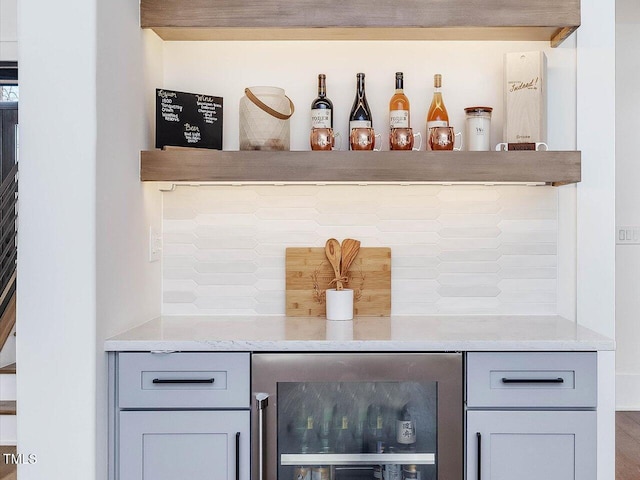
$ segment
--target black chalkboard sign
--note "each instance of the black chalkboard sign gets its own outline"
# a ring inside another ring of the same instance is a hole
[[[214,96],[187,93],[161,89],[156,89],[156,148],[161,148],[165,146],[175,146],[205,148],[222,150],[223,116],[223,98]]]

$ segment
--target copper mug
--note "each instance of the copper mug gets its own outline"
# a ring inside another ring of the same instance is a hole
[[[417,151],[421,149],[422,143],[422,138],[420,132],[413,134],[412,128],[392,128],[390,132],[390,150],[413,150]],[[415,137],[420,139],[419,145],[414,149],[414,146]]]
[[[428,142],[430,149],[434,151],[449,151],[454,150],[459,152],[462,148],[462,133],[455,133],[454,127],[433,127],[429,129]],[[455,138],[459,136],[460,138],[460,146],[455,148]]]
[[[358,151],[380,151],[380,147],[375,148],[377,137],[378,141],[381,137],[380,133],[376,135],[374,129],[370,127],[359,127],[351,129],[350,136],[350,144],[351,150]]]
[[[311,150],[318,151],[323,151],[336,150],[335,141],[338,137],[338,151],[340,148],[340,133],[334,132],[332,128],[313,128],[310,133],[310,142]]]

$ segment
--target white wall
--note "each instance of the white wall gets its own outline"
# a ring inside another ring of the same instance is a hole
[[[577,317],[580,324],[613,338],[615,331],[615,145],[613,141],[615,137],[615,0],[582,0],[581,5],[581,25],[577,33],[577,148],[582,151],[582,181],[577,187]],[[613,386],[615,377],[614,356],[607,351],[599,354],[599,373],[598,424],[598,478],[602,480],[615,478],[615,394]]]
[[[637,133],[640,129],[640,116],[637,111],[640,106],[640,88],[638,84],[640,72],[640,4],[636,0],[618,0],[616,16],[616,219],[617,225],[640,225],[640,159],[636,143]],[[621,410],[640,410],[640,358],[637,353],[640,342],[640,259],[640,245],[617,245],[616,250],[616,336],[617,344],[616,367],[616,407]]]
[[[103,339],[158,315],[160,307],[160,263],[148,263],[148,232],[151,222],[159,226],[160,195],[155,188],[139,183],[139,150],[150,147],[151,127],[144,119],[151,117],[155,71],[160,71],[160,63],[145,59],[158,57],[144,51],[158,46],[154,34],[138,29],[138,3],[125,0],[116,3],[75,1],[62,5],[20,0],[21,148],[18,325],[18,361],[20,372],[18,379],[18,451],[38,455],[38,464],[19,466],[20,479],[76,479],[107,478],[107,375]],[[81,23],[69,23],[69,18],[83,18]]]
[[[0,61],[18,61],[18,52],[17,9],[18,0],[0,0]]]
[[[97,329],[95,341],[97,368],[97,385],[96,431],[97,446],[96,479],[107,478],[107,364],[103,346],[105,339],[159,315],[161,299],[160,290],[161,279],[160,262],[149,263],[149,228],[151,224],[159,231],[161,219],[161,194],[154,185],[140,183],[139,178],[139,152],[153,147],[154,131],[153,127],[155,90],[161,70],[160,40],[153,32],[139,30],[139,3],[131,0],[113,0],[109,2],[98,1],[97,66],[96,227]]]
[[[96,2],[72,0],[61,3],[49,3],[36,0],[20,0],[18,13],[20,52],[20,199],[18,249],[17,360],[19,371],[17,388],[18,416],[18,447],[21,453],[37,455],[37,464],[18,466],[18,475],[21,480],[64,479],[90,480],[95,474],[96,450],[96,177]]]

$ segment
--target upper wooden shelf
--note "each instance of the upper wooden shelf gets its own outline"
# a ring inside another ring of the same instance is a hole
[[[405,0],[401,2],[385,0],[326,0],[321,2],[312,0],[141,0],[141,27],[153,29],[163,40],[486,40],[523,40],[548,41],[556,47],[580,25],[580,0]]]
[[[382,183],[402,184],[471,182],[476,183],[522,183],[560,185],[579,182],[581,178],[581,152],[567,151],[533,152],[529,151],[494,152],[370,152],[341,151],[325,152],[300,151],[281,152],[255,151],[223,151],[199,149],[161,151],[157,150],[141,152],[141,181],[152,181],[207,183],[317,183],[349,183],[353,184]]]

